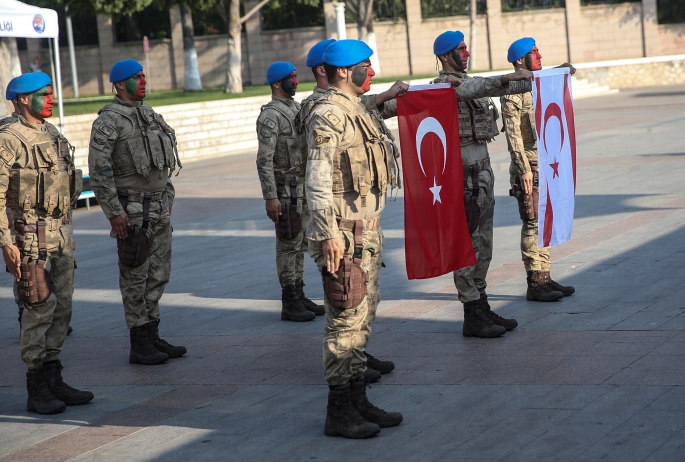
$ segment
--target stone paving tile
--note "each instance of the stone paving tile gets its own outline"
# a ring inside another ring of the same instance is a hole
[[[565,423],[585,423],[589,422],[604,423],[623,423],[644,409],[668,391],[672,387],[664,386],[616,386],[600,396],[572,415]]]

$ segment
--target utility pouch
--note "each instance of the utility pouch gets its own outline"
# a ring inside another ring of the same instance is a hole
[[[479,191],[480,193],[478,178],[480,172],[480,168],[478,164],[469,165],[465,176],[464,174],[464,204],[469,233],[472,234],[476,231],[479,225],[480,217],[480,208],[478,204]],[[472,186],[471,190],[468,189],[467,182],[468,176],[471,176],[472,180]]]
[[[125,266],[132,267],[138,267],[142,265],[147,261],[149,254],[149,242],[147,234],[147,230],[149,226],[149,215],[151,198],[151,194],[145,194],[143,201],[143,226],[133,225],[127,227],[127,238],[117,238],[117,250],[120,263]],[[128,202],[128,193],[120,193],[119,199],[125,212]]]
[[[351,260],[349,256],[345,255],[341,261],[337,273],[333,276],[325,267],[322,274],[324,289],[324,293],[332,307],[343,310],[350,309],[357,307],[366,296],[367,288],[367,283],[369,279],[368,273],[364,272],[361,267],[363,244],[362,236],[363,228],[363,222],[357,219],[354,223],[353,233],[354,235],[354,253]]]
[[[302,229],[302,223],[301,216],[297,211],[297,180],[293,178],[290,182],[290,202],[282,205],[283,210],[278,222],[275,226],[277,236],[282,239],[293,239],[298,236]],[[285,190],[285,177],[281,176],[278,180],[277,185],[277,193],[282,197]]]
[[[46,225],[45,221],[41,220],[36,223],[36,233],[38,237],[39,256],[37,261],[27,255],[23,256],[21,264],[21,276],[20,280],[16,282],[17,287],[18,301],[30,304],[42,303],[47,300],[49,296],[54,290],[54,286],[51,273],[47,272],[45,268],[47,257],[46,232]],[[17,232],[17,243],[23,246],[25,235],[24,223],[18,221],[15,225]]]

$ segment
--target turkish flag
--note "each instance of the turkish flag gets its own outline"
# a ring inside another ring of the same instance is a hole
[[[567,67],[534,72],[535,82],[533,89],[533,96],[535,115],[535,122],[538,139],[539,188],[538,223],[539,247],[547,247],[563,243],[569,240],[571,236],[574,214],[576,178],[576,140],[570,70]]]
[[[405,223],[405,249],[408,279],[419,279],[436,277],[477,263],[467,225],[463,200],[463,182],[456,96],[449,84],[411,86],[408,92],[397,100],[399,130],[403,163]]]

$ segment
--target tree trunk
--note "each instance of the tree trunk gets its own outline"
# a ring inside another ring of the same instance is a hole
[[[241,70],[241,34],[240,11],[240,4],[239,0],[225,0],[224,2],[228,23],[227,46],[228,44],[225,93],[242,93],[243,89]]]
[[[5,99],[5,92],[9,81],[13,78],[11,66],[0,66],[0,103],[0,118],[10,114],[14,111],[12,103]],[[2,37],[0,40],[0,62],[6,63],[11,62],[11,54],[10,50],[11,46],[10,42],[16,40],[13,38]]]
[[[191,10],[187,3],[181,3],[181,19],[183,32],[184,54],[184,91],[202,91],[202,85],[198,65],[197,54],[194,42],[194,29]]]

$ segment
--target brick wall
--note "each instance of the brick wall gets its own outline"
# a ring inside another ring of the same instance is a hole
[[[582,42],[582,62],[643,57],[642,28],[642,8],[640,3],[625,3],[604,5],[589,6],[581,8],[582,26],[582,36],[571,38]]]
[[[503,28],[502,33],[507,48],[492,51],[506,56],[509,45],[517,39],[528,36],[534,37],[539,48],[545,65],[551,65],[560,64],[568,61],[568,46],[566,30],[566,21],[564,9],[550,9],[525,12],[519,12],[503,14],[501,20]]]
[[[665,55],[685,53],[685,24],[670,24],[666,25],[658,25],[658,33],[660,52]]]

